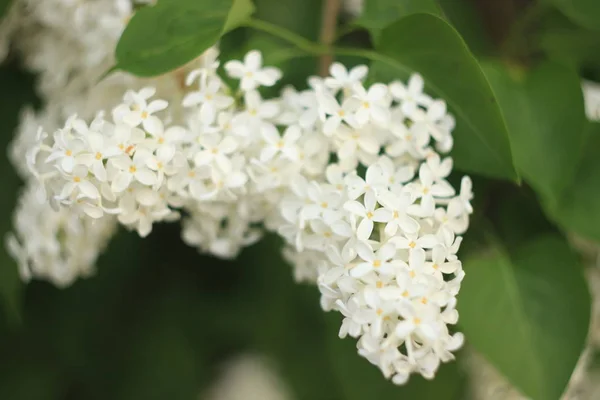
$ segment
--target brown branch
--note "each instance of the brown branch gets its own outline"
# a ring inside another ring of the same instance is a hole
[[[341,0],[323,0],[323,10],[321,28],[319,42],[326,46],[332,45],[335,40],[338,16],[341,5]],[[330,53],[326,53],[321,56],[319,60],[319,75],[324,76],[328,75],[329,67],[333,61],[333,55]]]

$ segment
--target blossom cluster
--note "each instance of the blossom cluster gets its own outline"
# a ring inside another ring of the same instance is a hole
[[[19,261],[22,279],[38,278],[47,279],[60,286],[70,285],[78,276],[88,276],[94,272],[97,258],[117,225],[116,218],[105,218],[99,223],[80,223],[77,215],[65,208],[58,212],[64,217],[56,219],[49,202],[35,200],[43,191],[38,180],[30,174],[25,154],[36,143],[40,127],[46,132],[52,132],[64,125],[65,119],[76,113],[80,119],[91,120],[99,110],[108,110],[121,99],[126,90],[142,88],[151,83],[169,102],[180,103],[187,90],[185,79],[187,73],[203,63],[204,58],[213,59],[216,50],[211,49],[187,65],[156,78],[142,79],[123,72],[116,72],[103,79],[102,75],[115,62],[113,53],[119,37],[135,10],[135,6],[148,1],[142,0],[46,0],[42,2],[31,0],[13,0],[0,26],[0,60],[9,50],[17,55],[27,69],[37,74],[36,89],[42,103],[40,108],[27,107],[23,109],[20,124],[10,148],[9,156],[16,170],[25,183],[14,216],[14,231],[9,237],[9,251]],[[181,119],[180,108],[171,108],[170,118]],[[78,248],[85,249],[86,257],[81,257],[74,253]],[[71,228],[64,229],[65,220]]]
[[[100,110],[89,124],[75,115],[51,135],[40,129],[27,155],[28,167],[52,205],[89,221],[116,220],[145,237],[156,222],[183,219],[183,240],[204,252],[228,258],[260,238],[263,229],[279,233],[286,241],[285,257],[294,265],[297,279],[315,281],[321,292],[323,309],[340,311],[344,316],[339,335],[358,338],[358,351],[398,385],[404,383],[413,371],[431,379],[440,364],[453,358],[452,352],[462,345],[462,335],[447,328],[457,322],[456,298],[464,273],[456,254],[468,222],[472,195],[470,180],[464,177],[458,194],[446,179],[452,170],[452,158],[439,156],[451,149],[454,120],[446,111],[445,103],[424,94],[422,77],[414,74],[406,84],[399,81],[363,86],[369,68],[360,65],[348,71],[341,63],[332,64],[329,78],[310,77],[308,89],[300,91],[286,86],[279,97],[264,99],[259,92],[261,86],[272,86],[282,77],[278,69],[263,66],[260,51],[250,51],[242,61],[229,61],[222,66],[229,77],[240,81],[236,92],[217,74],[219,62],[214,51],[202,58],[201,65],[186,76],[187,91],[180,102],[170,103],[157,97],[154,87],[126,91],[123,101],[108,114]]]

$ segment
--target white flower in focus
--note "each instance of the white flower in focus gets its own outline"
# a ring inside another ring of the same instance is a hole
[[[431,379],[442,362],[448,362],[462,342],[462,335],[451,335],[448,326],[457,322],[456,298],[465,275],[457,254],[472,211],[472,183],[465,177],[458,192],[446,180],[453,168],[452,158],[438,155],[451,149],[454,120],[441,101],[423,93],[423,80],[415,74],[408,83],[374,84],[366,90],[361,84],[367,70],[363,65],[349,71],[339,64],[331,66],[332,77],[309,77],[309,88],[300,92],[288,87],[279,96],[263,99],[256,88],[273,85],[281,75],[275,68],[263,67],[260,52],[252,51],[243,60],[226,63],[226,72],[240,81],[243,97],[234,99],[216,71],[218,64],[213,50],[184,67],[150,82],[120,75],[67,101],[48,101],[48,116],[26,119],[15,156],[20,157],[28,188],[8,245],[24,278],[43,277],[63,286],[93,270],[93,263],[116,222],[146,237],[155,223],[177,221],[182,214],[182,239],[201,252],[230,259],[261,238],[265,230],[278,233],[285,242],[284,256],[293,266],[296,280],[314,282],[321,293],[321,307],[344,314],[339,336],[356,337],[358,352],[396,384],[404,384],[414,372]],[[85,25],[94,23],[86,7],[79,7],[79,15],[65,21],[79,21],[79,35],[85,35]],[[66,70],[44,82],[49,93],[71,80]],[[43,21],[61,26],[66,24],[49,10]],[[77,60],[44,60],[48,64],[77,65]],[[61,116],[79,112],[82,118],[71,117],[61,128]],[[34,197],[49,200],[41,206],[31,204]],[[112,120],[106,120],[103,110],[112,107]],[[48,211],[49,203],[58,207],[57,213]],[[156,93],[167,100],[152,100]],[[85,57],[96,57],[90,48]],[[97,81],[84,79],[76,85]],[[122,103],[115,98],[125,92]],[[198,79],[197,88],[188,88]]]
[[[199,106],[200,117],[205,123],[209,124],[213,122],[216,116],[218,111],[222,110],[228,107],[233,103],[234,99],[231,97],[223,95],[220,90],[221,84],[221,79],[213,77],[212,78],[202,79],[200,81],[200,90],[187,94],[181,103],[185,107]]]
[[[264,124],[261,130],[263,138],[267,143],[267,146],[261,151],[260,158],[261,162],[269,161],[279,153],[281,153],[291,160],[296,160],[298,157],[298,148],[296,144],[301,135],[301,130],[299,126],[289,126],[281,137],[274,124]]]
[[[141,124],[146,131],[151,132],[157,132],[161,123],[159,118],[152,114],[167,109],[168,103],[163,100],[154,100],[147,102],[155,94],[156,89],[148,87],[137,92],[129,91],[125,96],[125,103],[114,110],[113,113],[116,121],[122,121],[132,127],[136,127]]]
[[[389,86],[390,92],[394,99],[400,102],[400,108],[404,114],[413,118],[419,106],[420,107],[428,108],[432,101],[431,97],[423,93],[424,83],[422,77],[418,74],[412,74],[407,85],[405,85],[399,81],[392,82]]]
[[[145,185],[152,185],[156,183],[157,177],[153,171],[147,167],[147,161],[151,156],[148,152],[137,150],[132,159],[128,156],[122,156],[114,158],[110,160],[110,165],[115,167],[117,171],[112,182],[111,188],[115,193],[119,193],[127,189],[132,181],[137,181]]]
[[[353,115],[356,109],[356,101],[351,98],[344,101],[341,106],[338,103],[334,96],[325,92],[318,92],[317,99],[321,112],[321,118],[324,122],[323,130],[326,135],[330,135],[337,131],[343,121],[349,123],[353,120]]]
[[[272,86],[281,78],[281,73],[277,68],[269,67],[262,68],[262,54],[258,51],[254,50],[246,54],[243,63],[239,61],[235,60],[227,62],[224,67],[228,75],[233,78],[241,80],[240,87],[245,92],[256,89],[260,86]]]
[[[358,99],[358,108],[354,115],[354,117],[359,124],[363,125],[372,120],[380,125],[386,125],[390,119],[389,102],[387,97],[388,95],[388,87],[382,84],[374,84],[367,90],[360,84],[355,84],[353,87],[353,98]]]
[[[324,82],[326,86],[336,92],[339,90],[344,90],[348,95],[354,85],[363,81],[366,77],[368,73],[368,67],[365,65],[360,65],[353,67],[349,72],[342,63],[334,62],[330,67],[329,72],[330,70],[331,77],[325,78]]]
[[[202,142],[202,146],[204,149],[196,154],[194,158],[194,161],[197,166],[208,165],[213,163],[224,171],[227,172],[231,170],[231,161],[229,155],[237,149],[238,145],[237,141],[231,136],[222,137],[215,134],[213,135],[205,135]]]
[[[350,271],[351,276],[359,278],[362,277],[371,272],[376,272],[383,275],[393,275],[398,267],[397,263],[392,262],[397,250],[393,244],[387,244],[381,247],[379,250],[375,251],[368,245],[364,242],[358,242],[357,247],[358,256],[364,261],[360,263]]]
[[[361,240],[368,240],[372,234],[375,222],[388,222],[391,218],[391,214],[389,210],[385,208],[376,208],[377,203],[374,196],[370,191],[364,195],[364,204],[358,201],[349,201],[344,204],[344,208],[352,214],[361,219],[356,232],[357,237]]]

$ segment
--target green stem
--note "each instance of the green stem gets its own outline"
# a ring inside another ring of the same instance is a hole
[[[388,65],[396,69],[401,70],[409,74],[412,72],[412,71],[402,64],[393,58],[369,49],[339,47],[337,48],[332,48],[331,51],[336,54],[339,55],[351,56],[365,58],[372,61],[377,61]]]
[[[352,24],[348,24],[343,26],[339,29],[338,30],[336,34],[335,41],[336,42],[341,39],[345,36],[349,34],[357,31],[361,29],[360,27]]]
[[[338,47],[331,47],[319,44],[311,41],[286,29],[274,24],[260,20],[252,19],[245,23],[245,26],[268,33],[292,44],[309,55],[318,56],[325,54],[331,53],[339,55],[352,56],[364,58],[375,61],[379,61],[394,67],[398,69],[410,72],[406,67],[399,63],[394,59],[369,49]],[[283,53],[281,59],[285,59],[303,56],[292,53],[287,54]]]
[[[311,54],[320,55],[328,51],[327,47],[311,41],[299,35],[277,25],[265,21],[254,19],[250,19],[243,25],[267,33],[280,38],[294,45],[299,49]]]

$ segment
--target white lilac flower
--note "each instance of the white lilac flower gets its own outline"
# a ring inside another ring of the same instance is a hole
[[[347,95],[355,84],[360,83],[365,79],[368,73],[368,67],[365,65],[360,65],[353,67],[349,72],[343,64],[336,62],[331,65],[329,70],[331,77],[325,78],[324,82],[326,86],[336,92],[339,90],[344,90]]]
[[[281,77],[281,73],[278,69],[271,67],[262,68],[262,54],[258,51],[255,50],[248,53],[245,57],[243,63],[236,60],[230,61],[225,64],[225,69],[230,77],[240,79],[240,88],[244,91],[248,91],[253,90],[260,86],[273,86]]]
[[[399,81],[392,82],[389,86],[390,92],[394,99],[400,103],[400,109],[406,116],[413,117],[420,107],[429,107],[432,101],[431,97],[423,93],[424,82],[421,76],[417,74],[413,74],[410,78],[407,85]]]
[[[28,185],[18,212],[15,232],[7,244],[18,261],[23,278],[40,277],[65,285],[92,270],[95,259],[117,222],[143,236],[150,235],[155,222],[178,220],[183,214],[182,239],[200,251],[224,258],[235,258],[243,248],[258,241],[266,229],[279,234],[285,241],[284,257],[293,265],[296,280],[314,282],[321,293],[322,308],[344,314],[339,335],[357,338],[358,353],[380,368],[385,377],[403,385],[414,372],[432,378],[441,362],[448,362],[463,340],[461,335],[451,335],[448,326],[457,323],[456,297],[465,274],[456,255],[472,211],[472,183],[464,177],[458,192],[445,180],[453,169],[452,159],[438,154],[451,149],[453,121],[442,102],[423,93],[423,79],[415,75],[407,83],[361,85],[368,69],[362,65],[349,71],[339,64],[331,66],[332,77],[309,79],[309,89],[299,92],[287,87],[278,98],[262,98],[257,88],[274,85],[282,74],[276,69],[263,66],[259,51],[250,52],[243,61],[229,61],[224,67],[229,76],[238,80],[244,96],[234,101],[230,89],[216,73],[216,49],[192,66],[149,82],[119,77],[123,101],[114,100],[112,85],[92,89],[39,119],[45,127],[38,131],[34,118],[26,115],[20,144],[14,152]],[[101,93],[94,102],[85,102],[87,109],[61,125],[61,115],[78,112],[77,100],[93,98],[94,89]],[[50,201],[38,206],[32,201],[45,196]],[[71,20],[89,21],[85,14]],[[53,204],[59,211],[47,210]]]
[[[587,118],[591,121],[600,121],[600,84],[592,81],[584,80],[582,83],[582,87],[584,98],[584,102],[586,113]]]
[[[355,114],[354,117],[359,124],[363,125],[370,121],[372,121],[380,125],[384,125],[388,123],[390,118],[389,103],[387,96],[389,91],[386,85],[380,84],[374,84],[367,90],[360,84],[355,84],[353,87],[353,98],[358,99],[358,109]]]

